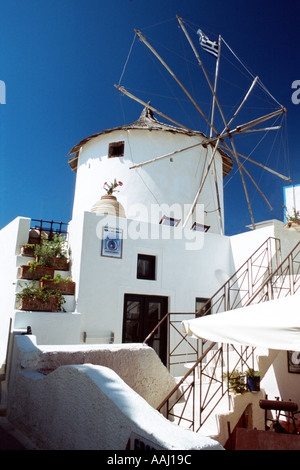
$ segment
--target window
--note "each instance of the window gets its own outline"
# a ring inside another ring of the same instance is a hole
[[[200,224],[195,222],[192,226],[191,229],[191,230],[203,232],[207,232],[209,230],[210,226]]]
[[[160,224],[165,225],[171,226],[173,227],[177,227],[179,224],[181,220],[179,219],[172,218],[165,216],[164,215],[160,222]]]
[[[197,297],[196,300],[195,304],[196,318],[199,317],[206,315],[211,314],[211,303],[208,298],[203,298]],[[205,304],[205,308],[199,314],[197,313]]]
[[[137,265],[137,279],[154,280],[155,280],[156,268],[156,257],[152,255],[138,254]]]
[[[117,142],[113,142],[109,144],[108,154],[108,158],[120,157],[124,156],[124,141],[121,141]]]

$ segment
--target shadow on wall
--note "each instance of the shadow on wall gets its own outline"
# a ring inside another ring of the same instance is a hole
[[[167,420],[121,379],[112,369],[102,366],[89,364],[73,365],[62,365],[46,376],[36,368],[31,368],[34,364],[39,367],[42,363],[43,352],[39,353],[30,336],[17,336],[14,347],[14,370],[9,388],[8,405],[8,418],[12,424],[31,439],[39,449],[60,450],[76,449],[115,450],[125,450],[130,436],[134,433],[142,439],[152,442],[154,449],[205,449],[222,450],[223,448],[215,441],[179,427]],[[123,345],[119,345],[120,351]]]

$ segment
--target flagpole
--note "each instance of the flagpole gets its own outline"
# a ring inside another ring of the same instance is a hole
[[[178,84],[191,101],[210,127],[211,127],[211,123],[197,104],[190,94],[182,84],[170,68],[157,52],[149,43],[144,37],[141,33],[141,32],[135,29],[135,31],[138,36],[142,42],[146,45],[162,64]],[[214,128],[213,130],[217,136],[218,134],[217,132]]]
[[[214,85],[213,102],[212,107],[211,122],[213,126],[214,124],[215,104],[216,102],[216,92],[218,79],[219,69],[220,58],[221,46],[221,36],[219,36],[218,51],[218,55],[216,63],[215,74],[215,81]],[[212,137],[212,127],[210,130],[210,137]]]
[[[216,100],[216,92],[218,79],[219,69],[220,56],[221,46],[221,36],[219,35],[218,51],[218,55],[216,63],[214,88],[213,99],[211,117],[211,123],[213,127],[214,125],[215,106]],[[216,192],[218,211],[221,235],[225,234],[224,233],[223,224],[221,209],[219,192],[218,185],[216,170],[215,163],[215,159],[213,159],[213,169],[214,177]],[[212,126],[210,129],[210,139],[212,136]]]

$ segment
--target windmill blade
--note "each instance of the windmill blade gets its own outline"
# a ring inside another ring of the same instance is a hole
[[[237,153],[237,155],[245,160],[250,162],[258,166],[275,175],[282,179],[287,181],[291,181],[291,178],[281,174],[270,168],[243,155],[239,153]],[[231,153],[232,155],[232,150],[227,146],[221,146],[219,147]]]
[[[233,140],[232,136],[230,136],[230,139],[234,156],[237,162],[238,166],[238,167],[242,181],[247,202],[252,224],[253,229],[255,229],[255,225],[253,215],[249,198],[247,189],[242,170],[242,166],[237,155],[237,154]]]
[[[273,208],[266,197],[260,189],[257,184],[254,180],[252,176],[250,174],[246,169],[242,163],[241,164],[242,168],[248,176],[259,192],[266,202],[270,209],[271,210],[273,210]]]
[[[212,128],[216,135],[218,135],[218,132],[214,128],[209,120],[197,104],[190,94],[178,79],[171,69],[169,67],[155,50],[142,35],[138,30],[135,30],[136,33],[142,41],[151,51],[159,60],[162,64],[175,80],[194,105],[201,115],[205,120],[208,125]]]
[[[267,132],[273,130],[278,130],[282,127],[280,126],[273,126],[275,127],[261,128],[257,129],[245,130],[244,133],[258,132],[265,131]]]
[[[119,91],[146,107],[150,109],[154,112],[163,117],[174,124],[186,130],[192,134],[196,135],[200,133],[190,129],[170,118],[147,103],[136,97],[125,89],[125,88],[118,85],[114,85]]]
[[[211,166],[213,162],[215,154],[217,150],[220,140],[220,138],[219,138],[215,146],[209,163],[207,167],[206,172],[203,178],[202,179],[201,183],[194,200],[189,212],[183,224],[183,228],[185,228],[189,219],[193,213],[194,210],[197,203],[198,198],[202,190],[207,177]]]
[[[203,145],[203,140],[202,142],[195,144],[191,146],[186,147],[175,151],[155,158],[138,164],[133,165],[130,169],[135,169],[158,161],[166,158],[170,158],[178,154],[189,150],[197,147]]]
[[[227,130],[229,130],[229,126],[233,121],[236,117],[245,102],[248,98],[256,83],[259,77],[255,77],[255,78],[244,98],[242,102],[232,118],[227,125],[225,117],[219,102],[216,94],[216,90],[214,89],[206,71],[206,70],[194,45],[180,17],[177,15],[178,21],[187,39],[190,44],[193,51],[198,61],[198,62],[202,69],[208,84],[210,88],[213,95],[214,100],[217,105],[222,118]],[[220,44],[221,36],[219,36],[219,53],[220,51]],[[220,54],[218,54],[218,58],[217,65],[220,58]]]

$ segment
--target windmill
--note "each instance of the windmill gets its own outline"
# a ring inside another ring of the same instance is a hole
[[[134,32],[158,60],[172,77],[205,121],[209,127],[209,136],[203,138],[202,142],[191,147],[182,148],[174,152],[159,156],[147,161],[132,166],[131,170],[151,164],[184,152],[194,147],[203,145],[210,150],[210,158],[206,170],[199,183],[199,187],[189,212],[182,226],[186,226],[195,209],[198,200],[210,170],[213,170],[221,233],[225,233],[222,223],[220,200],[216,174],[215,156],[218,149],[222,149],[233,157],[237,164],[239,174],[242,182],[253,229],[255,229],[254,217],[246,184],[244,174],[247,175],[268,205],[272,209],[271,205],[266,197],[244,165],[242,160],[247,160],[286,181],[290,181],[290,178],[238,152],[233,136],[255,132],[266,132],[278,130],[281,126],[257,127],[270,120],[286,113],[286,108],[276,101],[278,109],[248,122],[236,126],[232,125],[257,84],[262,85],[258,76],[254,77],[252,83],[229,120],[227,120],[219,101],[217,94],[221,48],[223,40],[219,35],[218,42],[212,41],[200,30],[197,31],[201,47],[216,58],[214,84],[210,79],[197,50],[181,18],[177,15],[178,22],[203,72],[212,95],[212,106],[210,119],[206,115],[179,79],[154,48],[138,30]],[[192,133],[196,132],[172,119],[165,114],[135,96],[120,85],[114,85],[120,92],[141,104],[176,125]],[[215,113],[217,107],[223,122],[223,130],[219,133],[215,126]]]

